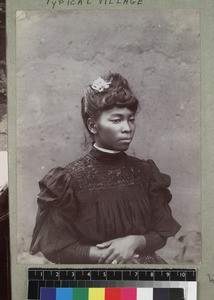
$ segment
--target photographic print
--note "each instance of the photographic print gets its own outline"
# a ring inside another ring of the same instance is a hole
[[[92,264],[195,264],[201,262],[201,209],[200,168],[200,36],[199,11],[192,9],[162,10],[123,10],[35,11],[17,12],[16,26],[17,144],[17,257],[19,263]]]

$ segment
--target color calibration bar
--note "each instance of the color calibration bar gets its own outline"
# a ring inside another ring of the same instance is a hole
[[[184,300],[197,300],[197,271],[194,269],[116,269],[94,269],[48,268],[28,268],[28,300],[39,300],[41,295],[41,290],[48,290],[42,292],[45,293],[55,293],[55,297],[54,300],[59,300],[56,297],[56,290],[69,292],[73,291],[72,294],[73,299],[78,292],[87,290],[89,296],[89,290],[97,289],[101,288],[107,290],[108,288],[112,289],[112,288],[121,290],[125,288],[134,288],[139,293],[148,289],[153,292],[152,297],[156,295],[156,290],[162,289],[163,294],[165,289],[182,289],[184,292]],[[142,300],[151,300],[146,298],[143,296]],[[46,300],[52,299],[50,295]],[[169,300],[168,298],[163,300]]]
[[[184,295],[184,289],[180,288],[41,288],[40,293],[40,300],[185,300]]]

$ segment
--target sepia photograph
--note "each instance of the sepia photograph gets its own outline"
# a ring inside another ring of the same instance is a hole
[[[167,9],[163,10],[106,10],[50,11],[18,11],[16,15],[16,48],[17,152],[17,263],[50,264],[144,264],[201,264],[201,207],[200,116],[200,26],[198,9]]]

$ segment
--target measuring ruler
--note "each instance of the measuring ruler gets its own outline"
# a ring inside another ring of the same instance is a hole
[[[196,300],[196,269],[114,269],[110,268],[108,269],[83,269],[61,268],[28,268],[28,300],[35,300],[40,299],[40,288],[75,288],[116,287],[157,288],[181,288],[185,289],[185,300]]]

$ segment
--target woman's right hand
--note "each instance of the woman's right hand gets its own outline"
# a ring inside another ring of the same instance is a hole
[[[101,249],[95,246],[91,246],[90,249],[89,254],[90,262],[96,264],[97,264],[101,256],[104,254],[105,250],[106,249]],[[138,258],[139,256],[138,254],[134,254],[133,257],[132,257],[125,263],[128,264],[140,264],[140,262]]]
[[[144,236],[142,235],[128,235],[130,236],[126,236],[107,241],[96,245],[99,249],[107,249],[104,253],[100,258],[98,262],[100,264],[109,264],[113,263],[122,264],[127,264],[128,261],[134,257],[136,253],[141,252],[143,251],[146,245],[146,240]]]

